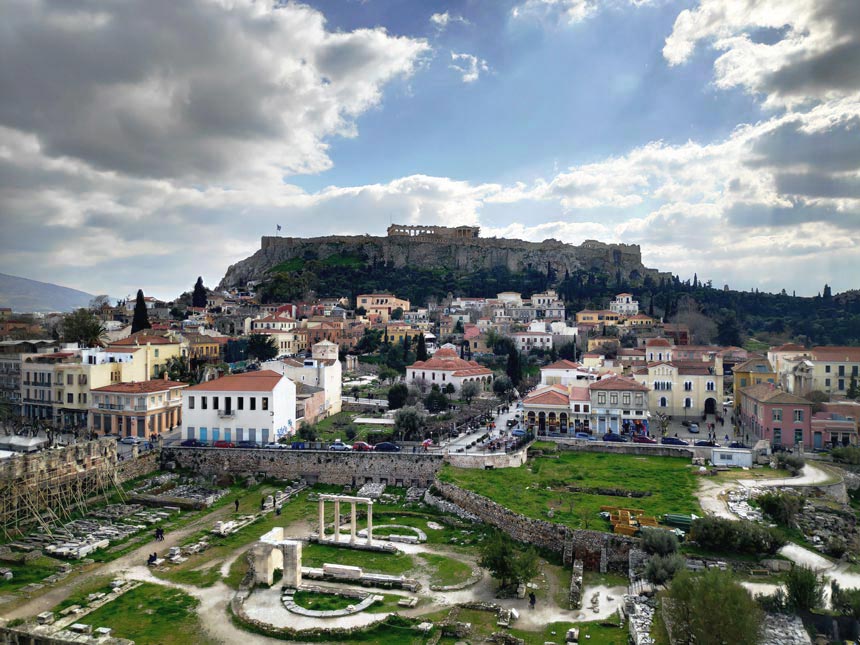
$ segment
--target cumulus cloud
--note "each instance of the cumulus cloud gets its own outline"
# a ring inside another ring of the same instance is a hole
[[[489,66],[487,61],[473,55],[465,53],[456,53],[452,51],[451,56],[452,63],[449,67],[461,74],[461,80],[465,83],[472,83],[479,79],[481,74],[489,72]]]
[[[0,126],[36,135],[43,152],[50,157],[79,159],[90,166],[139,177],[209,181],[226,178],[320,171],[330,166],[325,139],[332,136],[355,136],[355,118],[380,102],[383,87],[394,79],[411,75],[430,47],[422,40],[392,36],[382,28],[339,32],[327,31],[323,14],[304,5],[245,0],[226,3],[206,0],[106,3],[90,0],[62,4],[43,0],[10,0],[4,12],[5,26],[0,38]]]
[[[766,104],[772,107],[787,106],[854,95],[860,90],[860,4],[852,0],[700,0],[697,7],[682,11],[677,17],[671,35],[666,39],[663,54],[670,65],[678,65],[688,60],[700,42],[706,42],[722,53],[714,63],[716,85],[723,88],[738,87],[766,97]]]

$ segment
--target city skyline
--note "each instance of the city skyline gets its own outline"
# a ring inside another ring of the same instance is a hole
[[[198,274],[214,287],[229,266],[258,250],[260,235],[314,236],[332,234],[383,235],[388,224],[481,225],[482,235],[580,243],[585,239],[640,244],[644,265],[733,287],[814,295],[828,282],[835,292],[856,288],[860,194],[860,10],[847,0],[695,0],[533,0],[416,4],[381,0],[295,4],[236,2],[199,2],[55,5],[45,2],[11,2],[10,27],[0,33],[0,195],[5,233],[0,241],[0,272],[120,297],[140,289],[165,299],[190,289]]]

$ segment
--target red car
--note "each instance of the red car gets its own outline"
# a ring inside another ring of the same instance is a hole
[[[632,440],[634,443],[655,444],[658,442],[654,439],[646,435],[635,435]]]
[[[352,447],[353,451],[372,451],[374,447],[364,441],[359,441],[354,443]]]
[[[213,443],[213,447],[220,448],[236,448],[235,443],[230,441],[222,440],[218,440]]]

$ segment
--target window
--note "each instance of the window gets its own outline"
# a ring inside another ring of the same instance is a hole
[[[213,397],[212,408],[215,410],[217,410],[219,406],[219,397],[215,396]]]
[[[782,409],[773,409],[772,412],[772,421],[777,422],[782,421]]]
[[[243,410],[244,408],[244,397],[239,396],[241,397],[237,397],[237,409],[239,410]]]
[[[715,383],[712,381],[708,381],[706,384],[706,390],[709,391],[715,391]]]
[[[613,405],[617,405],[618,401],[618,397],[617,393],[614,393],[610,394],[610,403]]]
[[[740,386],[743,387],[747,386],[747,379],[742,377],[740,380]]]
[[[269,398],[267,397],[262,397],[262,401],[261,408],[263,410],[268,410],[269,408]]]
[[[692,406],[692,402],[691,398],[687,397],[684,401],[684,408],[691,408]]]
[[[72,404],[74,402],[74,398],[72,393],[68,393],[67,396],[67,402],[68,404]]]
[[[794,432],[794,441],[795,445],[802,445],[803,443],[803,431],[798,429],[797,428]]]
[[[194,396],[189,396],[188,399],[188,403],[189,409],[195,409],[195,400]]]
[[[644,405],[644,394],[642,393],[637,393],[635,397],[635,401],[637,406],[641,406]]]
[[[207,398],[206,396],[201,396],[201,409],[208,409]]]
[[[845,376],[845,367],[844,365],[840,365],[838,368],[838,376],[842,377]]]
[[[825,368],[825,373],[831,373],[831,367],[830,365],[826,365]]]
[[[622,403],[629,406],[630,405],[631,399],[630,393],[624,393],[622,396]]]
[[[732,454],[722,453],[719,454],[719,459],[723,461],[731,461],[732,459]]]
[[[826,380],[825,378],[825,386],[829,388],[831,385],[831,379],[827,378]]]
[[[73,375],[71,374],[67,374],[67,385],[73,385]]]
[[[781,429],[777,428],[776,427],[773,431],[773,441],[774,445],[778,445],[781,444]]]
[[[665,397],[660,397],[659,402],[659,407],[665,408],[666,406],[667,408],[667,398]]]
[[[99,414],[93,414],[93,429],[96,430],[101,430],[101,415]]]
[[[692,382],[688,381],[685,381],[684,386],[684,390],[688,392],[691,391],[692,391]]]
[[[844,379],[839,379],[838,382],[838,389],[840,390],[844,390],[845,388],[845,383]]]
[[[598,395],[598,404],[601,405],[606,403],[606,393],[604,392],[599,392]]]
[[[256,397],[249,397],[250,409],[252,411],[256,410]]]
[[[798,410],[794,410],[794,420],[796,423],[799,422],[803,422],[804,420],[804,411],[799,409]]]
[[[584,413],[588,413],[589,411],[589,406],[590,405],[587,404],[583,405],[583,411]]]
[[[154,356],[155,358],[159,358],[159,349],[154,349]]]

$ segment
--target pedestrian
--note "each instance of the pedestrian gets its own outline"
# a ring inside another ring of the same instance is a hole
[[[235,511],[237,513],[238,513],[239,507],[239,501],[237,498],[234,503]]]
[[[265,507],[265,497],[261,499],[260,510],[263,511]]]
[[[725,436],[725,441],[728,442],[729,440],[729,436],[727,433]]]
[[[155,529],[154,536],[154,540],[157,541],[158,541],[159,537],[159,530],[157,529]]]
[[[530,609],[534,609],[535,608],[536,600],[536,596],[534,592],[530,592],[529,595],[529,603]]]

